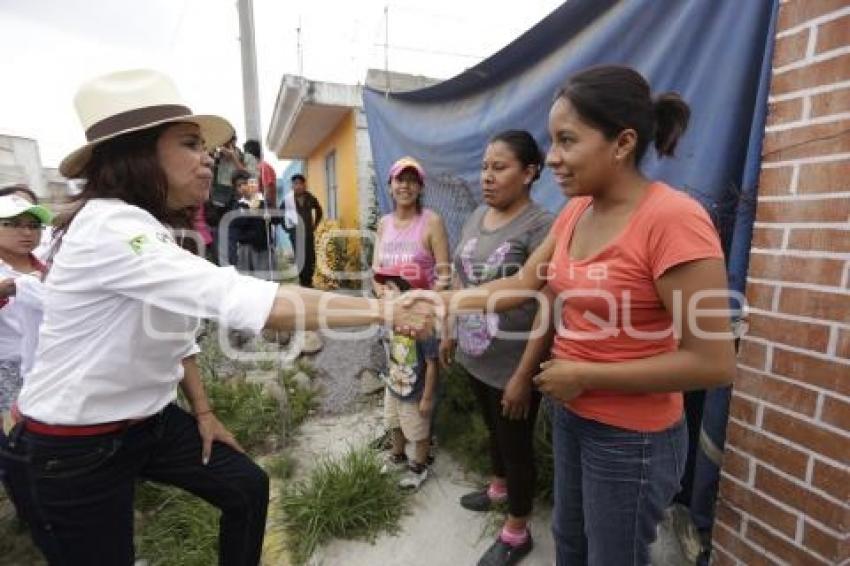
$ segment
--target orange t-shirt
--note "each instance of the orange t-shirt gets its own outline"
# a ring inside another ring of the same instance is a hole
[[[553,358],[603,363],[620,362],[645,358],[676,350],[678,346],[673,332],[672,321],[655,288],[655,281],[674,265],[705,258],[722,258],[723,254],[717,233],[703,207],[686,194],[657,181],[650,186],[622,232],[599,252],[583,260],[572,260],[569,255],[569,245],[577,221],[593,201],[590,197],[573,198],[560,214],[552,228],[557,240],[549,270],[549,287],[560,299],[561,319],[552,348]],[[582,417],[630,430],[647,432],[663,430],[675,424],[682,416],[682,392],[652,393],[630,393],[604,390],[589,390],[567,403],[567,407]]]

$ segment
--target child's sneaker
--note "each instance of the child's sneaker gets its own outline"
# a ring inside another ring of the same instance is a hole
[[[381,469],[381,474],[387,474],[395,472],[400,472],[408,468],[408,459],[406,453],[397,454],[389,453],[386,457]]]
[[[399,487],[416,491],[424,483],[428,476],[428,466],[415,463],[411,463],[409,466],[407,471],[399,482]]]

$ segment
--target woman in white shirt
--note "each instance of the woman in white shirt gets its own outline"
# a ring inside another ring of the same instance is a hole
[[[9,436],[10,481],[36,542],[52,565],[133,564],[133,496],[136,479],[143,478],[175,485],[200,496],[222,510],[219,551],[222,565],[256,565],[260,559],[268,498],[268,476],[248,458],[217,418],[206,396],[195,357],[199,349],[194,339],[201,317],[215,320],[225,327],[243,331],[361,325],[388,321],[404,331],[427,329],[430,308],[419,303],[413,307],[292,287],[237,274],[233,268],[216,266],[176,245],[170,228],[191,226],[192,211],[208,197],[213,163],[205,148],[219,145],[234,135],[231,125],[221,117],[192,115],[168,77],[154,71],[138,70],[105,75],[81,87],[75,102],[89,142],[63,160],[59,171],[67,177],[87,180],[73,213],[56,223],[60,241],[46,279],[45,312],[34,369],[28,376],[18,400],[19,421]],[[191,405],[193,415],[174,404],[178,384]]]
[[[42,302],[44,266],[32,252],[39,244],[44,226],[51,221],[52,215],[48,209],[38,205],[35,195],[25,187],[15,186],[0,190],[0,416],[9,410],[21,387],[22,377],[31,369],[38,330],[42,317]]]

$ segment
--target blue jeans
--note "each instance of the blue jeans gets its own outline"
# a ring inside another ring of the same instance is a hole
[[[687,454],[687,430],[683,421],[662,432],[646,433],[627,430],[583,418],[565,408],[559,403],[550,401],[552,414],[555,477],[554,486],[554,511],[552,528],[556,547],[556,566],[641,566],[650,564],[649,547],[656,537],[656,530],[665,509],[679,489]]]
[[[256,566],[260,559],[268,502],[268,476],[246,456],[223,444],[215,443],[209,463],[205,467],[201,461],[201,441],[195,418],[172,403],[156,415],[121,432],[88,437],[59,437],[34,434],[15,427],[9,437],[9,449],[14,459],[7,459],[7,471],[11,489],[30,528],[34,541],[52,566],[96,566],[131,565],[134,560],[133,529],[134,495],[137,479],[146,479],[180,487],[204,499],[221,510],[219,541],[219,564],[230,566]]]

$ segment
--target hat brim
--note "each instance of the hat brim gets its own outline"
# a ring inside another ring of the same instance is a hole
[[[424,171],[416,166],[412,164],[407,164],[395,170],[391,170],[388,179],[389,183],[390,182],[400,176],[404,172],[409,170],[415,172],[419,179],[420,183],[424,185],[425,179]]]
[[[125,134],[148,129],[164,124],[173,123],[192,123],[199,126],[201,135],[207,148],[211,149],[222,145],[233,137],[235,131],[232,125],[224,118],[213,115],[186,115],[167,119],[146,124],[141,126],[120,131],[94,140],[73,151],[62,160],[59,166],[59,173],[69,179],[78,178],[91,157],[93,149],[99,144]]]
[[[35,217],[44,224],[50,224],[54,217],[53,213],[48,209],[41,205],[32,205],[22,210],[16,211],[13,215],[7,217],[16,217],[25,214],[29,214]]]

